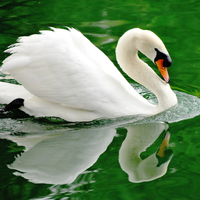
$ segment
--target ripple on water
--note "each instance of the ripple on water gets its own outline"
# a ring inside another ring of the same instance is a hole
[[[194,174],[189,174],[186,172],[183,172],[179,173],[175,176],[168,176],[167,178],[163,178],[162,181],[157,180],[154,184],[154,188],[156,189],[155,195],[156,196],[159,198],[161,198],[166,199],[166,197],[170,197],[168,198],[167,199],[179,200],[179,199],[183,200],[194,199],[199,199],[199,192],[197,193],[199,187],[198,184],[194,184],[197,183],[199,183],[197,176],[193,175]],[[164,188],[165,192],[162,192],[164,191],[160,188]]]
[[[176,93],[178,100],[178,104],[168,110],[158,114],[144,119],[143,122],[146,123],[161,121],[172,123],[173,122],[177,122],[182,120],[194,118],[196,116],[200,115],[200,99],[197,97],[193,95],[188,94],[183,92],[177,91],[173,91]],[[155,104],[157,104],[157,100],[156,96],[149,91],[149,90],[142,86],[142,87],[136,84],[133,85],[133,86],[141,95],[145,97],[147,96],[149,101]]]

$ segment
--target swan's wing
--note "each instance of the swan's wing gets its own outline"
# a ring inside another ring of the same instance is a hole
[[[63,29],[53,29],[53,31],[41,31],[41,34],[32,35],[28,37],[23,37],[19,38],[18,43],[10,47],[7,52],[12,53],[3,63],[2,70],[7,71],[20,83],[29,91],[33,94],[43,99],[61,104],[62,106],[66,106],[78,109],[82,109],[93,110],[102,105],[105,100],[103,96],[112,98],[107,87],[114,85],[113,80],[125,80],[109,59],[85,37],[79,32],[74,29],[65,30]]]

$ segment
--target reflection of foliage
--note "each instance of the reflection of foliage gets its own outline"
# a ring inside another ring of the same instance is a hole
[[[183,85],[181,80],[174,80],[173,83],[174,86],[171,88],[174,90],[182,91],[182,92],[196,96],[200,98],[200,96],[199,87],[194,85],[189,84],[185,84]]]
[[[0,3],[0,36],[0,40],[1,52],[4,51],[7,46],[15,42],[17,37],[21,34],[25,35],[26,34],[30,34],[34,29],[34,25],[35,24],[31,23],[31,18],[34,17],[34,12],[37,13],[33,10],[35,9],[36,1],[29,1],[23,0],[21,1],[17,0],[13,0],[11,1],[5,1]],[[4,56],[3,58],[0,60],[3,60]]]
[[[31,8],[33,8],[36,1],[21,1],[13,0],[13,1],[2,3],[1,2],[0,9],[0,17],[1,33],[7,33],[9,30],[9,32],[11,35],[13,31],[14,32],[16,33],[16,30],[21,31],[23,31],[23,24],[27,25],[25,26],[29,25],[28,20],[25,20],[33,16],[31,15],[33,15],[34,12],[30,12],[30,8],[32,10]],[[25,29],[28,30],[28,28]]]

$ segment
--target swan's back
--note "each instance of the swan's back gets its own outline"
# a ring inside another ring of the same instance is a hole
[[[41,34],[37,34],[26,37],[22,37],[18,39],[18,43],[10,47],[6,52],[12,53],[3,63],[2,71],[7,71],[20,83],[29,91],[34,95],[42,99],[59,104],[65,107],[73,108],[77,110],[86,110],[92,112],[96,112],[98,117],[104,116],[107,112],[114,116],[121,115],[118,111],[130,104],[134,103],[128,100],[134,94],[134,98],[138,98],[141,103],[141,98],[133,89],[119,72],[110,60],[84,36],[78,31],[74,29],[65,30],[63,29],[54,29],[51,31],[41,31]],[[124,112],[127,112],[125,108]]]

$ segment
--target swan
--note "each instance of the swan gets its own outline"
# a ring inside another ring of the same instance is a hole
[[[122,35],[118,42],[116,49],[116,58],[118,63],[124,72],[134,80],[143,85],[155,94],[158,100],[158,105],[154,105],[149,102],[139,94],[135,90],[127,81],[105,54],[96,47],[80,32],[73,28],[64,29],[52,28],[50,30],[40,31],[40,34],[34,34],[30,36],[26,36],[18,38],[18,43],[11,46],[5,51],[11,54],[4,61],[1,69],[3,73],[8,73],[18,81],[21,85],[10,84],[4,82],[0,82],[0,103],[9,104],[4,108],[5,112],[13,107],[17,107],[31,116],[40,117],[52,116],[61,118],[68,121],[89,121],[102,118],[113,118],[131,115],[145,115],[150,116],[164,111],[177,104],[177,97],[170,87],[167,69],[171,64],[171,59],[168,52],[160,38],[151,31],[137,28],[129,30]],[[145,55],[156,64],[163,78],[162,79],[144,62],[138,57],[138,50]]]

